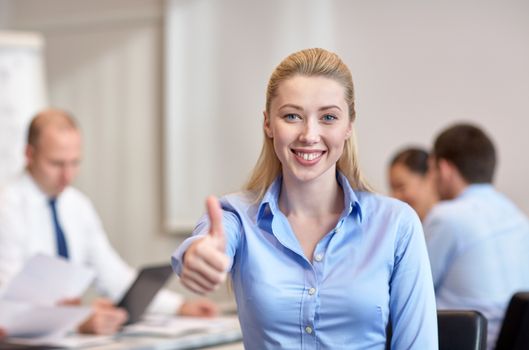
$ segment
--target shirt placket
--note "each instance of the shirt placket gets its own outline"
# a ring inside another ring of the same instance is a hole
[[[313,258],[313,261],[310,268],[305,269],[305,284],[303,292],[302,313],[301,325],[302,327],[302,349],[318,349],[317,326],[317,317],[320,301],[320,295],[321,281],[324,280],[323,275],[325,260],[326,246],[328,245],[324,242],[320,242],[316,247]]]

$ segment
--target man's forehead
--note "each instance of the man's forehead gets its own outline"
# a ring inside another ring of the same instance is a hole
[[[57,148],[69,146],[80,146],[81,139],[80,138],[80,134],[78,130],[74,128],[67,128],[47,127],[42,130],[38,141],[36,145],[36,149],[44,149]]]

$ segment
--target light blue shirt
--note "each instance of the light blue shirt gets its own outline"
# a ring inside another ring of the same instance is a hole
[[[483,313],[488,318],[488,348],[493,350],[507,305],[511,297],[516,291],[529,290],[529,224],[526,216],[508,199],[488,184],[478,184],[467,187],[463,193],[453,200],[442,202],[434,207],[426,219],[424,227],[435,287],[438,309],[474,309]]]
[[[337,178],[344,191],[345,208],[335,228],[321,239],[315,248],[313,262],[307,259],[287,219],[277,206],[281,187],[281,176],[272,184],[260,203],[253,203],[243,194],[229,195],[221,199],[228,256],[232,259],[230,269],[246,349],[385,349],[387,324],[391,322],[393,327],[392,350],[416,349],[421,350],[438,349],[436,311],[431,273],[421,225],[414,211],[402,202],[370,193],[353,191],[344,175],[338,174]],[[190,244],[208,231],[208,219],[205,215],[199,222],[191,237],[186,240],[173,255],[173,268],[179,275],[182,268],[181,257]]]

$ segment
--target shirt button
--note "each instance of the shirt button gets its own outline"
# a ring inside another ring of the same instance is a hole
[[[323,260],[323,254],[319,253],[321,254],[316,254],[314,258],[317,262],[319,262]]]
[[[313,331],[313,329],[309,326],[308,325],[305,329],[305,331],[309,334],[311,334]]]
[[[313,295],[316,291],[316,289],[314,288],[310,288],[308,292],[310,294],[308,295]]]

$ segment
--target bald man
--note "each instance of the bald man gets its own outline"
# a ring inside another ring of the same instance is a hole
[[[115,307],[113,302],[121,296],[135,278],[136,272],[126,264],[111,246],[103,229],[100,219],[88,198],[76,189],[70,186],[78,172],[81,159],[81,134],[75,121],[67,112],[57,109],[47,109],[37,114],[30,124],[26,150],[26,171],[0,192],[0,289],[13,278],[29,258],[38,253],[60,256],[70,261],[91,267],[96,272],[96,287],[104,297],[94,301],[92,315],[78,328],[82,333],[111,334],[117,331],[127,318],[126,311]],[[151,306],[151,310],[157,312],[175,312],[182,315],[197,316],[212,316],[217,314],[217,306],[207,299],[183,301],[182,297],[163,289],[156,297]],[[64,300],[63,303],[79,303],[78,296],[72,296],[72,300]]]

